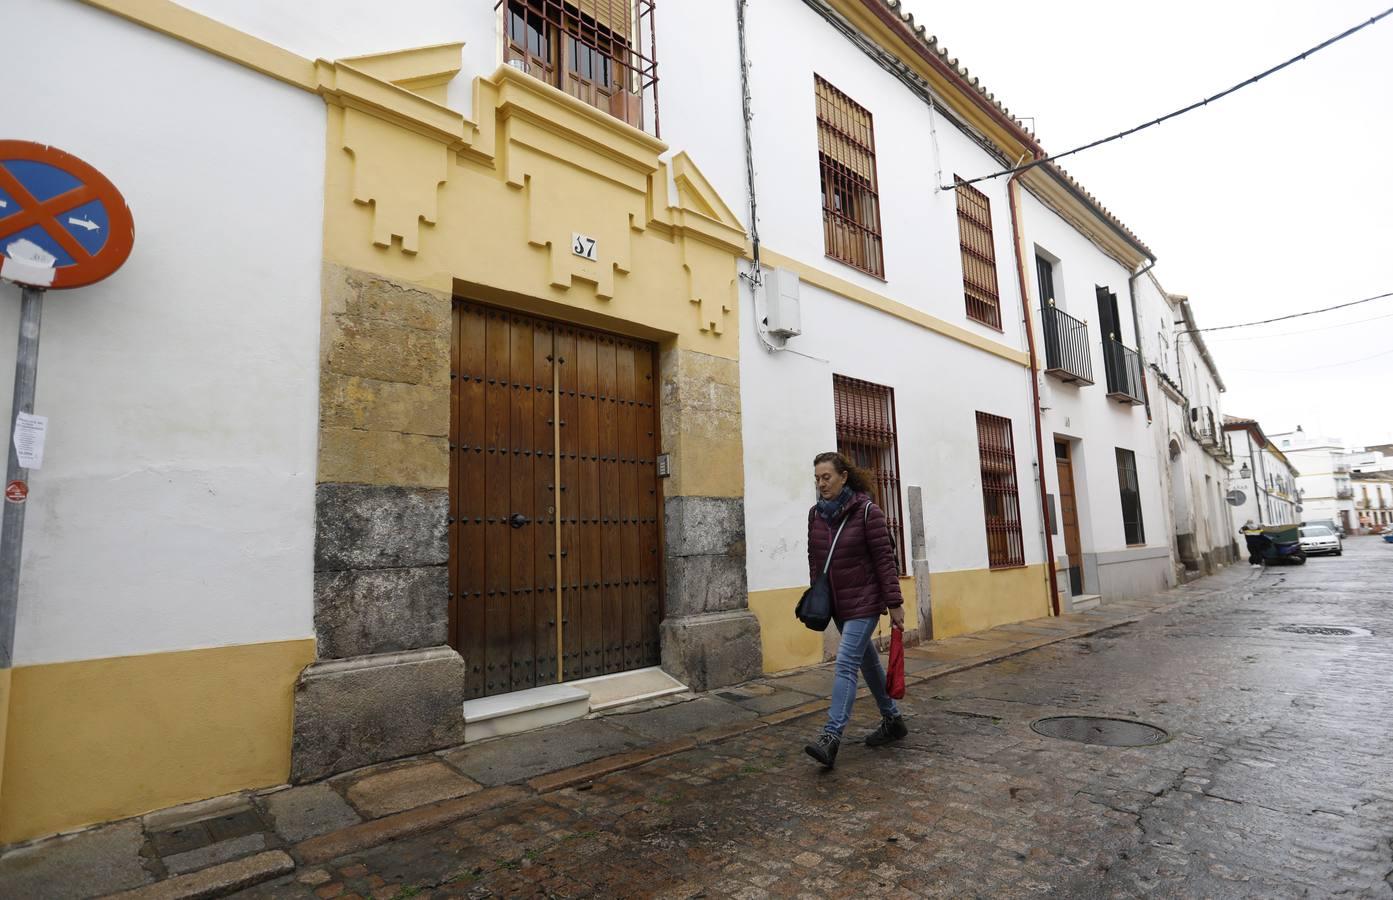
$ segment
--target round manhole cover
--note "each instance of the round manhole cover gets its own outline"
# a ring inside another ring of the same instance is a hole
[[[1286,625],[1275,628],[1280,632],[1303,635],[1322,636],[1368,636],[1372,633],[1366,629],[1352,626],[1312,625]]]
[[[1120,747],[1135,747],[1155,745],[1164,742],[1168,737],[1168,733],[1162,729],[1144,723],[1112,718],[1081,716],[1063,716],[1041,719],[1031,724],[1032,730],[1041,735],[1089,744]]]

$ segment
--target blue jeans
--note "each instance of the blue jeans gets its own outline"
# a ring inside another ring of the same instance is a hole
[[[835,675],[828,722],[824,731],[840,736],[848,723],[857,688],[857,674],[859,669],[883,717],[894,717],[900,714],[897,705],[886,693],[886,676],[872,639],[880,617],[867,617],[840,622],[841,639],[835,665]]]

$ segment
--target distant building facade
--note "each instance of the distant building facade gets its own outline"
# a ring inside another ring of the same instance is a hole
[[[1186,296],[1166,292],[1151,272],[1136,281],[1135,293],[1149,386],[1148,412],[1161,466],[1162,487],[1170,511],[1172,549],[1179,575],[1210,572],[1236,558],[1237,550],[1231,512],[1226,499],[1230,488],[1229,464],[1233,462],[1232,435],[1224,430],[1220,399],[1226,387],[1196,325],[1190,301]]]
[[[1296,524],[1304,519],[1320,518],[1301,513],[1298,492],[1299,472],[1290,459],[1264,432],[1257,420],[1225,416],[1223,429],[1232,439],[1231,485],[1242,495],[1241,502],[1231,505],[1233,523],[1237,530],[1249,524],[1268,525]]]
[[[1302,473],[1298,483],[1303,508],[1301,521],[1337,521],[1348,532],[1353,532],[1358,524],[1355,506],[1355,492],[1351,477],[1352,471],[1351,457],[1347,443],[1339,438],[1308,433],[1298,424],[1296,431],[1271,434],[1270,439]]]

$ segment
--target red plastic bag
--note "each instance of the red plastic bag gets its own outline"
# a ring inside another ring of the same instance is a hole
[[[888,696],[893,699],[902,699],[905,695],[905,671],[902,629],[892,628],[892,632],[886,681]]]

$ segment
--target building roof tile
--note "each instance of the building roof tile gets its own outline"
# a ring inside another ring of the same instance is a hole
[[[1000,101],[955,57],[950,56],[948,50],[940,44],[937,36],[928,33],[925,27],[917,23],[913,13],[904,10],[901,0],[869,0],[879,3],[897,15],[911,35],[953,71],[965,85],[974,90],[1013,124],[1019,132],[1031,142],[1039,144],[1035,134]],[[1083,197],[1099,216],[1126,235],[1151,258],[1156,257],[1140,238],[1063,168],[1052,162],[1048,162],[1043,165]]]

